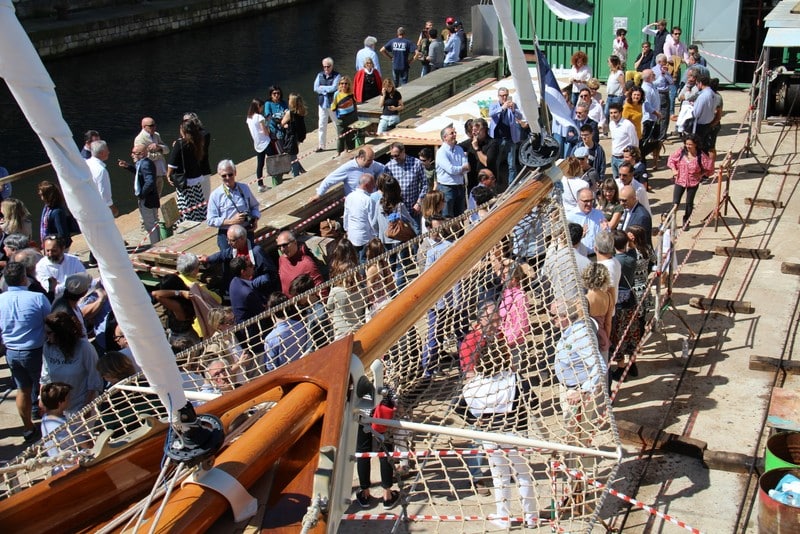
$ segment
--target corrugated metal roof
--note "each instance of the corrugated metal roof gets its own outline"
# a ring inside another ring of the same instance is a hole
[[[800,2],[797,0],[782,0],[764,19],[766,28],[800,28]]]

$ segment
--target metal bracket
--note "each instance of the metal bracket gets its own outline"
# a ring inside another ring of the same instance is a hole
[[[198,470],[189,478],[182,483],[182,487],[186,484],[192,483],[200,485],[216,492],[228,500],[232,510],[235,522],[241,522],[253,516],[257,512],[258,506],[258,502],[241,484],[237,479],[220,469],[216,468],[208,470]]]

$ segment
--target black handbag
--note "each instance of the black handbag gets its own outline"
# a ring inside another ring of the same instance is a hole
[[[266,161],[267,173],[271,176],[275,176],[285,174],[291,171],[291,164],[293,159],[291,155],[283,151],[279,143],[275,142],[275,146],[278,151],[278,154],[266,157]]]
[[[185,169],[185,162],[183,152],[183,143],[181,140],[180,144],[182,167],[180,172],[173,172],[170,177],[175,189],[181,191],[187,188],[187,179]]]

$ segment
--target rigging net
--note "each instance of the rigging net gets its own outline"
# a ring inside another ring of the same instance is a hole
[[[368,373],[376,389],[375,402],[386,396],[395,402],[394,420],[374,431],[378,446],[373,454],[356,454],[377,467],[380,454],[389,454],[395,478],[400,478],[401,504],[392,513],[437,520],[435,529],[452,529],[452,522],[460,522],[459,530],[480,532],[515,525],[569,531],[591,529],[604,498],[604,491],[571,476],[575,471],[602,484],[611,481],[618,462],[619,441],[607,399],[607,366],[598,349],[593,320],[589,318],[560,203],[550,196],[519,219],[502,221],[505,235],[500,241],[481,243],[481,259],[474,264],[453,266],[460,274],[455,284],[434,289],[438,299],[430,309],[408,309],[416,320]],[[219,330],[206,341],[177,355],[187,397],[200,404],[203,398],[192,393],[222,394],[273,369],[304,356],[363,325],[480,224],[480,219],[515,193],[511,189],[495,203],[436,226],[432,230],[287,301],[242,324],[226,324],[224,313],[212,312],[212,327]],[[32,467],[2,473],[4,497],[54,473],[51,464],[36,465],[35,458],[79,449],[88,459],[101,453],[96,445],[103,431],[114,445],[138,429],[145,414],[163,420],[166,415],[153,394],[127,386],[148,386],[142,374],[124,381],[69,420],[66,425],[27,450],[11,464]],[[361,417],[364,428],[373,428],[368,417]],[[67,456],[64,463],[74,464],[74,456]]]

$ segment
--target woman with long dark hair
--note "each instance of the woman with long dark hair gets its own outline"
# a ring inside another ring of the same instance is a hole
[[[671,154],[668,160],[668,166],[673,172],[674,187],[673,194],[673,204],[678,207],[685,191],[686,193],[686,201],[683,219],[684,230],[688,227],[693,210],[695,195],[703,177],[712,175],[714,171],[714,161],[710,155],[701,151],[698,144],[698,139],[693,133],[684,138],[684,144]]]
[[[283,145],[284,141],[285,133],[282,123],[283,116],[289,107],[283,97],[282,89],[278,85],[273,85],[269,87],[263,111],[269,130],[271,141],[268,146],[267,155],[271,156],[279,154],[285,149]],[[271,185],[274,187],[283,182],[283,174],[271,175]]]
[[[635,126],[638,138],[642,139],[642,125],[643,115],[644,91],[638,86],[634,86],[631,90],[623,106],[622,113],[622,117],[631,121]]]
[[[191,119],[184,119],[181,123],[179,129],[180,137],[173,144],[167,171],[167,181],[176,188],[177,200],[179,210],[182,214],[181,219],[185,220],[203,222],[206,218],[205,198],[202,185],[203,175],[201,163],[207,156],[207,149],[205,139],[197,122]],[[184,184],[174,182],[173,177],[178,173],[184,173]]]
[[[391,176],[387,176],[380,189],[382,194],[379,207],[375,211],[372,225],[387,251],[399,246],[400,253],[389,255],[389,262],[395,272],[395,279],[397,290],[403,289],[406,281],[405,269],[410,257],[408,247],[403,247],[401,242],[386,235],[390,222],[396,219],[404,221],[414,229],[414,222],[402,199],[401,189],[398,180]]]
[[[263,179],[263,172],[267,154],[267,150],[271,139],[269,130],[266,126],[266,120],[263,114],[264,110],[264,102],[256,97],[251,102],[248,108],[246,120],[250,134],[253,140],[257,157],[256,174],[259,193],[267,190],[264,184]]]
[[[45,236],[50,235],[56,235],[62,239],[66,249],[68,249],[72,242],[71,238],[70,217],[64,198],[58,186],[48,181],[43,181],[38,184],[37,189],[38,195],[44,204],[40,221],[40,240],[43,241]]]
[[[72,313],[60,311],[49,314],[45,319],[45,342],[43,350],[42,367],[40,381],[42,385],[52,382],[63,382],[72,386],[66,410],[69,414],[75,413],[95,398],[103,389],[103,380],[97,369],[97,353],[89,341],[83,336],[81,326],[76,316]]]

